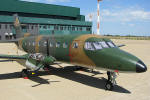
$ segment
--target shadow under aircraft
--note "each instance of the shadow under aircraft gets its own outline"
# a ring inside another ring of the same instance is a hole
[[[38,83],[38,84],[31,86],[34,87],[38,86],[42,84],[46,84],[49,85],[50,83],[57,82],[62,82],[60,81],[48,81],[48,79],[44,79],[39,76],[54,75],[73,81],[78,82],[85,85],[100,89],[104,89],[105,91],[105,88],[104,83],[108,80],[103,77],[98,78],[91,76],[86,75],[79,73],[76,72],[76,67],[72,66],[68,66],[63,68],[56,68],[51,66],[50,68],[49,66],[49,71],[40,71],[33,75],[32,77],[32,74],[29,78],[30,80]],[[21,78],[21,73],[19,72],[16,72],[12,73],[0,74],[0,80],[10,79]],[[120,86],[116,85],[115,86],[116,88],[112,91],[115,92],[122,93],[126,93],[130,94],[131,92],[128,90]],[[94,72],[89,72],[92,73],[93,75],[102,74],[104,73],[100,73],[96,71],[92,71]],[[88,72],[90,71],[86,69],[82,69],[82,71],[87,72]]]

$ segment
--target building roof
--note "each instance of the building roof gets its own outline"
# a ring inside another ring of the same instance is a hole
[[[80,8],[66,6],[62,6],[49,4],[40,3],[30,2],[25,1],[13,0],[0,0],[0,11],[12,12],[17,13],[25,13],[40,14],[61,16],[76,17],[79,15],[80,15]]]
[[[86,26],[92,26],[92,23],[90,22],[81,21],[71,20],[67,20],[57,19],[43,18],[38,18],[24,17],[19,17],[21,23],[25,23],[36,24],[52,24],[67,25],[71,25]],[[0,15],[0,22],[5,23],[13,23],[14,21],[14,20],[13,16],[4,16]]]

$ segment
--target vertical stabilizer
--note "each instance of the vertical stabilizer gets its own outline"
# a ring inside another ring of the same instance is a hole
[[[16,34],[16,38],[20,38],[22,34],[22,30],[21,25],[19,21],[19,18],[17,14],[14,14],[14,26]]]

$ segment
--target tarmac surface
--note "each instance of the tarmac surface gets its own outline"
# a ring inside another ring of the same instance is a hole
[[[73,69],[75,68],[70,65],[66,64],[62,64],[62,66],[69,66],[63,69],[58,69],[58,66],[54,66],[49,72],[44,72],[38,73],[29,79],[24,79],[20,77],[20,72],[24,67],[15,62],[0,62],[0,100],[150,100],[150,69],[149,71],[150,65],[150,41],[142,40],[112,40],[116,43],[119,44],[123,44],[127,45],[125,47],[121,47],[121,49],[125,50],[135,55],[143,61],[147,66],[148,67],[148,71],[144,73],[136,74],[138,73],[119,73],[119,74],[116,81],[117,81],[117,87],[116,85],[113,91],[106,91],[105,88],[105,83],[107,76],[105,71],[101,71],[95,70],[94,73],[91,73],[86,70],[82,70],[76,71]],[[4,44],[0,44],[0,54],[16,54],[17,52],[16,46],[13,44],[8,44],[2,43]],[[23,54],[23,52],[19,51],[18,50],[18,54]]]

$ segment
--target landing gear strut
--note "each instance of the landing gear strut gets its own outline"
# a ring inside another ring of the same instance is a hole
[[[29,71],[27,69],[23,69],[21,72],[21,77],[23,77],[24,78],[29,76]]]
[[[117,76],[115,72],[113,72],[107,71],[108,80],[107,81],[105,86],[106,90],[112,90],[115,84],[116,85],[117,84],[116,81]]]

